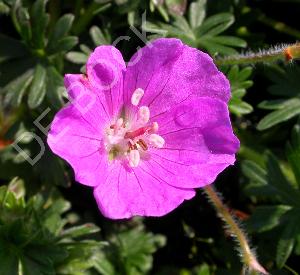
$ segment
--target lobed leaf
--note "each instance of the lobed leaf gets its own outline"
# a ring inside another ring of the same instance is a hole
[[[96,26],[92,26],[89,32],[91,37],[93,41],[96,46],[101,45],[106,45],[110,44],[110,41],[106,38],[104,34],[101,30],[101,29]]]
[[[82,225],[73,227],[69,229],[65,230],[61,233],[60,238],[76,238],[81,236],[99,232],[100,229],[96,226],[93,224],[84,224]]]
[[[250,218],[246,223],[249,230],[259,232],[268,231],[281,224],[281,217],[291,209],[291,206],[283,205],[275,205],[273,206],[259,206],[255,209]]]
[[[58,41],[56,45],[55,49],[51,50],[53,51],[49,50],[49,52],[50,54],[55,53],[68,51],[72,49],[78,42],[78,38],[75,36],[66,36]]]
[[[291,141],[287,143],[286,149],[286,153],[289,163],[290,164],[294,174],[297,183],[300,188],[300,165],[299,167],[300,159],[300,127],[297,123],[297,125],[295,125],[292,131],[292,134]]]
[[[200,27],[197,28],[196,32],[199,37],[206,35],[207,36],[214,36],[219,34],[225,30],[230,26],[232,25],[234,21],[234,16],[230,13],[220,13],[215,15],[214,15],[207,18]]]
[[[45,96],[46,92],[46,68],[41,64],[37,64],[34,74],[33,79],[28,96],[28,106],[32,109],[34,109],[38,107],[42,102]]]
[[[63,85],[63,78],[59,72],[58,72],[54,66],[48,66],[47,69],[47,80],[46,82],[47,90],[46,94],[47,98],[51,104],[53,106],[58,109],[62,107],[64,104],[62,91],[65,89]]]
[[[286,178],[282,171],[276,158],[270,153],[268,153],[267,156],[267,177],[269,182],[273,187],[277,189],[279,195],[283,203],[299,207],[300,205],[300,194],[299,190],[295,189],[291,184]]]
[[[70,14],[66,14],[59,18],[59,19],[56,23],[52,32],[49,38],[48,44],[47,46],[47,50],[51,52],[52,51],[54,50],[60,40],[64,38],[70,30],[72,26],[74,19],[74,15]]]
[[[195,2],[192,2],[189,7],[189,20],[190,26],[194,29],[198,27],[202,24],[204,19],[206,15],[206,0],[199,0]]]
[[[89,56],[84,53],[71,51],[66,54],[66,59],[73,63],[78,64],[85,64],[87,61],[88,57]]]
[[[47,12],[45,10],[46,4],[48,0],[36,0],[32,6],[30,20],[31,18],[32,32],[32,42],[35,48],[38,49],[43,49],[45,45],[45,32],[47,25],[49,21],[49,15],[45,13]]]
[[[18,77],[13,81],[8,84],[4,89],[6,92],[6,94],[4,98],[4,104],[16,107],[20,105],[22,101],[24,95],[27,89],[30,85],[32,83],[34,71],[33,69],[28,69],[25,73]]]
[[[288,120],[300,114],[300,99],[296,100],[294,100],[289,102],[283,109],[279,109],[267,115],[258,123],[257,128],[259,130],[265,130],[271,127],[280,123]]]
[[[276,263],[279,268],[282,268],[291,254],[295,244],[295,239],[300,232],[299,223],[299,216],[297,215],[298,219],[290,221],[286,224],[277,246],[276,257]]]

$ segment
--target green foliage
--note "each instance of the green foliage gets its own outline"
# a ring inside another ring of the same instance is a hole
[[[30,8],[24,5],[23,1],[17,0],[12,4],[11,13],[11,17],[15,27],[20,36],[22,41],[16,40],[5,35],[0,34],[0,88],[0,94],[5,95],[4,99],[5,105],[19,106],[28,91],[27,102],[30,109],[34,109],[40,106],[46,98],[51,105],[55,107],[62,107],[62,97],[61,88],[63,85],[62,78],[57,77],[61,71],[61,59],[66,51],[68,51],[77,44],[77,37],[67,35],[71,28],[74,16],[70,14],[63,15],[56,23],[53,28],[49,29],[49,24],[50,16],[46,12],[46,0],[37,0]],[[50,37],[46,39],[46,34]]]
[[[188,20],[183,16],[173,15],[171,24],[152,22],[148,22],[143,26],[144,30],[161,35],[165,35],[169,37],[177,37],[186,43],[194,47],[203,48],[213,55],[220,54],[225,55],[238,53],[235,49],[235,47],[246,47],[246,42],[238,37],[225,35],[219,35],[229,28],[234,23],[234,18],[232,14],[228,13],[221,13],[205,18],[205,10],[206,0],[199,0],[190,4]]]
[[[83,274],[82,272],[94,266],[95,262],[91,260],[93,256],[102,246],[100,242],[86,239],[86,235],[98,232],[99,228],[92,224],[87,224],[65,228],[69,223],[68,216],[62,217],[65,212],[69,210],[71,204],[54,194],[45,198],[40,195],[34,196],[26,201],[24,197],[25,192],[22,181],[15,179],[7,186],[0,187],[0,243],[1,247],[0,256],[0,260],[1,264],[0,269],[0,274],[28,274],[32,275],[39,274],[66,274],[66,270],[72,270],[72,274]]]
[[[253,83],[249,78],[252,72],[252,68],[250,67],[246,67],[240,70],[238,66],[234,66],[230,68],[231,69],[227,72],[227,76],[230,82],[231,86],[231,93],[232,97],[229,104],[229,108],[231,112],[239,116],[240,115],[248,114],[252,112],[253,111],[253,107],[249,104],[242,100],[246,93],[246,89],[252,86],[254,84]]]
[[[104,33],[100,28],[96,26],[92,26],[89,32],[91,39],[93,43],[93,48],[102,45],[107,45],[111,44],[111,38],[108,32]],[[75,51],[70,51],[70,52],[66,54],[66,59],[73,63],[78,64],[85,64],[87,60],[89,55],[92,51],[87,45],[83,44],[80,45],[81,52]]]
[[[281,168],[284,167],[271,153],[267,153],[266,158],[265,167],[260,166],[251,161],[245,161],[243,164],[243,173],[250,179],[250,183],[245,190],[249,195],[257,197],[266,202],[271,203],[257,206],[247,223],[248,229],[257,232],[261,232],[280,229],[280,236],[277,241],[276,262],[281,269],[285,264],[293,249],[300,233],[300,219],[299,215],[300,203],[300,196],[299,165],[300,161],[299,148],[300,133],[298,124],[293,128],[292,141],[287,144],[286,150],[286,154],[293,173],[293,177],[289,177],[289,171]]]
[[[25,191],[23,182],[15,178],[9,185],[0,187],[0,260],[1,264],[0,269],[1,274],[28,274],[32,275],[45,274],[91,274],[86,272],[93,269],[103,275],[116,274],[145,274],[152,266],[153,259],[152,254],[160,247],[165,246],[165,240],[163,236],[145,232],[142,225],[137,227],[116,232],[105,242],[101,242],[94,239],[86,239],[90,235],[99,232],[99,228],[93,224],[74,225],[74,214],[67,212],[70,208],[70,203],[61,198],[56,192],[50,191],[50,195],[37,195],[25,200]]]
[[[258,130],[265,130],[280,123],[287,121],[296,116],[300,115],[300,85],[299,76],[300,70],[299,66],[293,65],[292,66],[288,66],[285,70],[277,67],[273,68],[268,72],[267,76],[271,79],[273,83],[269,88],[269,92],[274,95],[284,97],[283,99],[266,100],[262,102],[258,105],[260,108],[273,111],[267,115],[261,120],[257,126]]]
[[[108,239],[111,245],[105,250],[106,255],[103,255],[98,262],[97,267],[96,267],[100,273],[104,275],[123,274],[134,275],[145,274],[152,268],[153,260],[151,254],[155,252],[160,247],[165,246],[165,237],[159,235],[155,235],[151,233],[146,233],[141,226],[128,230],[129,229],[123,230],[113,235]]]

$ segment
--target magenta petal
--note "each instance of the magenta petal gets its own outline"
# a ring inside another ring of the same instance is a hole
[[[195,191],[192,189],[182,189],[171,186],[167,184],[163,180],[152,175],[146,166],[142,165],[136,169],[129,172],[120,164],[115,164],[113,169],[103,183],[94,190],[94,194],[99,208],[103,215],[109,218],[118,219],[129,218],[133,216],[161,216],[166,214],[173,210],[185,200],[191,199],[195,195]]]
[[[153,121],[157,121],[160,126],[159,134],[165,139],[165,146],[160,149],[151,148],[151,158],[146,162],[151,169],[171,185],[184,188],[193,188],[200,187],[213,182],[216,178],[218,174],[235,161],[235,154],[239,147],[239,142],[232,131],[227,105],[222,101],[215,99],[203,97],[189,100],[182,104],[174,107],[169,112],[165,112],[160,115],[153,118]]]
[[[115,47],[111,46],[98,46],[90,56],[87,63],[87,73],[88,79],[91,85],[95,91],[104,95],[109,112],[110,115],[115,115],[119,112],[120,108],[123,103],[123,75],[126,69],[125,63],[121,54]]]
[[[65,83],[71,97],[73,98],[71,103],[56,114],[55,118],[52,123],[47,142],[51,149],[54,153],[68,161],[75,171],[75,177],[77,181],[83,184],[91,186],[95,186],[99,184],[100,175],[106,172],[108,164],[107,161],[107,155],[103,148],[103,127],[106,125],[108,117],[98,97],[93,97],[92,93],[82,80],[82,75],[67,75],[65,78]]]
[[[145,216],[161,216],[170,212],[184,201],[192,198],[195,194],[194,188],[201,187],[213,182],[220,172],[235,162],[235,155],[239,147],[239,142],[233,133],[227,105],[230,95],[229,82],[213,63],[212,59],[207,54],[183,44],[180,40],[162,38],[154,41],[137,52],[130,61],[127,68],[119,51],[111,46],[98,46],[90,57],[87,64],[87,75],[65,75],[65,84],[71,102],[55,116],[48,137],[48,143],[52,151],[70,163],[74,170],[77,182],[94,187],[94,194],[100,211],[107,217],[115,219],[129,218],[136,215]],[[132,94],[138,87],[145,91],[137,90],[131,104]]]
[[[83,120],[92,127],[98,129],[99,131],[102,130],[103,126],[107,121],[111,120],[105,98],[103,94],[95,92],[92,88],[90,84],[84,75],[67,74],[64,78],[64,83],[69,96],[70,104],[74,110],[75,113]],[[102,137],[102,131],[101,134]]]
[[[125,77],[124,87],[124,91],[127,102],[136,88],[141,88],[145,90],[145,94],[140,104],[150,106],[152,115],[154,115],[173,106],[192,96],[209,97],[219,99],[227,103],[230,97],[230,88],[229,83],[225,76],[216,68],[210,56],[194,48],[183,45],[181,41],[177,39],[170,39],[162,38],[154,41],[137,52],[132,58],[129,63]]]

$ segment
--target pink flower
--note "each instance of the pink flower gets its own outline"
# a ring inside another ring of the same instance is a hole
[[[58,112],[54,119],[48,137],[48,143],[54,153],[68,161],[74,169],[76,181],[94,188],[94,194],[100,210],[104,216],[115,219],[128,218],[135,215],[148,216],[161,216],[170,212],[185,200],[191,199],[195,194],[195,188],[202,187],[213,182],[219,173],[235,162],[235,154],[239,147],[239,142],[232,131],[227,104],[230,97],[230,88],[228,80],[218,70],[209,56],[201,51],[187,46],[177,39],[157,39],[137,52],[126,66],[120,52],[112,46],[100,46],[92,53],[87,63],[87,76],[79,74],[70,74],[65,76],[65,84],[71,100],[70,104]]]

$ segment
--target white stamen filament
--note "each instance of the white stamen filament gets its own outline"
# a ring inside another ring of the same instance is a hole
[[[138,106],[138,105],[144,94],[144,90],[140,88],[136,89],[133,93],[131,98],[131,102],[134,106]]]
[[[156,134],[152,134],[149,136],[149,140],[150,144],[154,146],[154,147],[161,148],[164,146],[165,142],[165,141],[160,135]]]
[[[140,159],[140,154],[138,150],[130,150],[129,155],[129,165],[132,167],[137,167],[139,165]]]
[[[138,121],[142,123],[142,124],[146,124],[149,121],[150,117],[150,112],[149,108],[145,106],[141,106],[139,109],[138,114]]]

